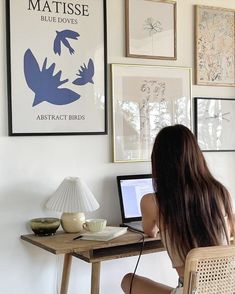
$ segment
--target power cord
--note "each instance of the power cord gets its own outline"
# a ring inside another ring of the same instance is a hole
[[[142,241],[140,250],[138,258],[136,264],[134,271],[132,275],[131,281],[130,284],[129,294],[132,294],[132,290],[134,278],[135,275],[139,264],[140,259],[142,255],[143,250],[145,242],[145,237],[143,233],[139,231],[132,228],[128,227],[128,230],[137,234],[141,235],[141,239]]]

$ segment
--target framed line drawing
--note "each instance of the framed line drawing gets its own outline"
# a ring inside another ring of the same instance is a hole
[[[199,97],[194,98],[195,128],[195,133],[200,147],[202,151],[235,151],[235,139],[234,135],[235,115],[235,99],[209,98]]]
[[[183,124],[191,129],[191,68],[168,67],[145,65],[112,64],[112,97],[113,119],[113,135],[114,157],[114,162],[149,161],[154,141],[157,134],[163,127],[175,124]]]
[[[158,59],[168,59],[173,60],[177,59],[177,3],[173,1],[136,0],[125,0],[126,18],[126,55],[129,57]]]
[[[195,75],[196,79],[196,84],[200,85],[221,86],[235,86],[235,65],[234,61],[235,51],[235,10],[206,6],[197,6],[196,4],[195,9],[195,59],[196,71]]]
[[[86,0],[84,4],[61,2],[50,0],[45,1],[29,0],[6,0],[8,71],[9,136],[52,135],[80,135],[107,134],[106,80],[107,72],[106,33],[106,0]],[[97,30],[94,35],[94,23]]]

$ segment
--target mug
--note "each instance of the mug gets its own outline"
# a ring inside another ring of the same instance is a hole
[[[104,230],[106,226],[107,220],[105,219],[88,219],[88,221],[87,219],[83,225],[83,228],[88,231],[93,232],[98,232]]]

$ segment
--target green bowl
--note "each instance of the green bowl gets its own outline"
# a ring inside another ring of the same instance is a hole
[[[47,217],[45,218],[37,218],[30,220],[30,226],[35,235],[42,236],[47,236],[54,235],[59,227],[60,225],[60,219],[58,218]]]

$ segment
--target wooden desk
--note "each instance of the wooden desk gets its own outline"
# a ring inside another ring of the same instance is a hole
[[[141,235],[128,231],[126,234],[112,240],[103,242],[104,241],[99,241],[73,240],[73,238],[79,234],[68,234],[60,232],[53,236],[39,237],[32,234],[28,235],[22,235],[21,239],[50,252],[57,255],[62,253],[64,256],[64,260],[60,294],[67,294],[72,257],[78,258],[92,264],[91,281],[91,294],[99,294],[100,272],[100,266],[102,261],[138,255],[140,251],[142,240]],[[145,238],[145,243],[143,251],[143,254],[146,254],[165,250],[159,236],[156,238]]]

